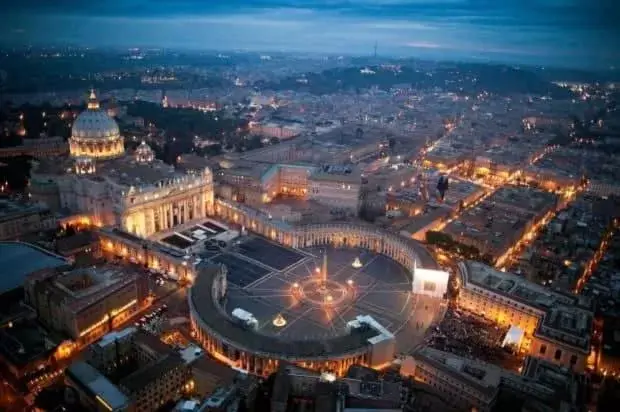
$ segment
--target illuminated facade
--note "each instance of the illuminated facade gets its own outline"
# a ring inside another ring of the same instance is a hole
[[[123,231],[116,228],[102,228],[97,231],[103,256],[109,259],[119,258],[147,266],[149,268],[157,270],[167,274],[175,279],[191,282],[194,278],[196,273],[196,265],[195,260],[191,260],[182,253],[168,248],[157,242],[144,239]]]
[[[319,167],[308,165],[280,164],[274,164],[266,168],[262,165],[239,165],[218,172],[218,180],[229,187],[220,189],[220,196],[226,199],[242,202],[257,207],[264,203],[268,203],[278,196],[292,197],[311,200],[338,210],[345,210],[356,214],[360,206],[361,178],[358,170],[342,166],[333,166]]]
[[[101,109],[94,91],[91,91],[87,104],[87,109],[78,116],[73,123],[71,136],[69,140],[69,147],[71,156],[76,157],[85,156],[97,159],[105,159],[123,156],[125,151],[123,138],[120,134],[118,126],[114,120],[105,111]]]
[[[87,110],[78,116],[73,126],[70,142],[70,158],[41,161],[34,165],[30,189],[33,199],[47,203],[50,207],[67,210],[90,217],[92,224],[99,226],[115,226],[141,237],[148,237],[155,233],[167,230],[191,220],[203,218],[212,213],[214,199],[212,174],[209,168],[182,173],[154,158],[154,153],[144,141],[131,156],[126,156],[122,138],[119,134],[116,122],[100,109],[95,96],[91,93]]]
[[[42,323],[54,330],[65,333],[81,346],[92,342],[127,320],[143,306],[148,295],[148,286],[146,277],[138,273],[129,273],[125,267],[105,266],[85,269],[77,269],[67,272],[57,269],[47,269],[28,276],[25,283],[25,301],[36,310],[38,318]]]
[[[491,267],[478,262],[468,261],[459,263],[459,272],[461,283],[458,300],[459,307],[481,315],[502,325],[517,326],[525,335],[522,351],[536,357],[541,358],[556,364],[569,367],[576,371],[584,371],[590,362],[591,345],[594,317],[587,301],[582,297],[562,294],[528,281],[517,275],[498,271]]]

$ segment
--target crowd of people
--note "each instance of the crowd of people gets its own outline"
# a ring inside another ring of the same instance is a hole
[[[475,314],[450,308],[446,313],[442,321],[432,329],[426,340],[426,344],[437,349],[470,358],[475,358],[494,363],[501,362],[513,356],[510,352],[502,347],[502,343],[508,331],[508,327],[502,327]]]

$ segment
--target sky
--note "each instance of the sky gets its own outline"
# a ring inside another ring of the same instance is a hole
[[[487,60],[510,63],[592,68],[620,67],[620,0],[238,0],[3,0],[0,19],[0,42],[6,45],[41,45],[68,44],[96,47],[147,47],[216,50],[285,51],[357,55],[371,55],[376,42],[379,55],[441,59]]]

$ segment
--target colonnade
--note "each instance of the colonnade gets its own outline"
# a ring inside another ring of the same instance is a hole
[[[252,231],[289,247],[301,248],[324,245],[332,245],[336,247],[357,247],[364,248],[377,253],[384,254],[402,265],[413,273],[417,255],[411,240],[382,230],[374,227],[361,224],[335,223],[302,226],[296,227],[281,221],[273,221],[267,216],[253,209],[226,201],[218,198],[215,205],[216,215],[223,220],[240,225]]]
[[[125,231],[144,237],[147,237],[155,233],[166,231],[195,219],[207,217],[207,205],[203,198],[202,194],[195,194],[177,199],[164,199],[160,202],[138,207],[130,210],[126,212],[122,219],[122,226]]]
[[[205,350],[217,359],[226,363],[233,367],[242,369],[256,375],[267,376],[276,371],[281,361],[291,362],[301,367],[321,372],[326,371],[332,372],[342,377],[353,364],[369,365],[369,348],[363,344],[358,350],[343,354],[328,354],[307,359],[303,358],[291,357],[281,354],[277,357],[273,354],[253,352],[249,352],[238,347],[235,342],[230,342],[221,338],[217,331],[211,329],[203,322],[190,301],[190,316],[192,329],[195,333],[194,337]],[[246,345],[248,342],[239,342],[240,345]]]

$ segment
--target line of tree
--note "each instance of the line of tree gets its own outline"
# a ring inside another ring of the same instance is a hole
[[[453,253],[463,257],[464,258],[483,262],[487,264],[492,264],[494,259],[491,255],[482,253],[477,247],[459,242],[455,240],[448,234],[437,231],[428,231],[425,236],[427,244],[435,246],[449,253]]]

